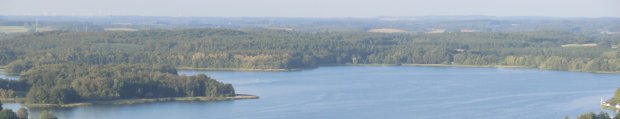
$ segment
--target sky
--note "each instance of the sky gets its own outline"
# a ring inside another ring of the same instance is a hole
[[[540,16],[563,17],[620,17],[620,0],[0,0],[0,15],[59,16],[175,16],[216,17],[322,17],[333,18],[356,17],[399,16],[453,16],[476,15],[499,16]]]

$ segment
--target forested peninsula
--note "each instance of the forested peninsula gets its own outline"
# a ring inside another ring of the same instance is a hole
[[[123,99],[149,99],[173,97],[209,97],[215,99],[219,97],[232,97],[236,95],[232,85],[219,82],[205,75],[185,76],[178,75],[176,69],[170,66],[152,65],[93,65],[74,63],[66,63],[64,64],[43,64],[35,66],[22,74],[20,80],[0,80],[0,97],[4,98],[23,97],[27,105],[38,106],[59,106],[59,104],[69,104],[85,102],[102,101],[111,101]]]

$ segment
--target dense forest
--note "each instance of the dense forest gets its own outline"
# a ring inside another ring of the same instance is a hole
[[[231,84],[224,84],[204,75],[186,76],[179,76],[175,67],[152,65],[91,65],[83,64],[65,63],[63,64],[50,64],[38,65],[29,70],[22,75],[20,80],[1,80],[0,85],[0,89],[18,92],[24,91],[28,93],[25,96],[27,104],[60,104],[78,102],[87,100],[126,99],[141,98],[180,97],[196,96],[213,97],[223,97],[235,95],[234,89]]]
[[[75,63],[89,65],[123,64],[158,64],[189,68],[237,69],[289,69],[317,67],[321,65],[344,64],[427,64],[482,65],[499,65],[520,66],[556,70],[584,71],[593,72],[620,72],[620,64],[619,35],[580,33],[573,33],[558,31],[540,31],[503,33],[492,32],[452,33],[426,34],[412,33],[398,33],[394,34],[359,32],[302,32],[279,30],[256,29],[248,30],[214,29],[178,29],[176,30],[151,30],[131,32],[80,32],[58,31],[10,35],[0,38],[0,65],[5,65],[6,72],[14,74],[26,74],[30,68],[54,64]]]

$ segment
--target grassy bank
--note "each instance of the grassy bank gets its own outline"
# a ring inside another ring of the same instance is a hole
[[[604,71],[574,71],[577,72],[589,72],[593,73],[606,74],[620,74],[620,72],[616,72]]]
[[[326,64],[318,66],[375,66],[416,66],[439,67],[464,67],[487,68],[521,68],[540,69],[542,68],[540,68],[527,66],[521,66],[499,65],[472,65],[452,64]],[[285,69],[261,69],[239,68],[204,68],[182,67],[176,67],[176,69],[181,70],[194,70],[217,71],[235,71],[258,72],[278,72],[299,71],[318,68],[316,67],[303,68]],[[559,71],[582,72],[596,73],[605,74],[620,74],[620,70],[619,72],[601,71],[589,71],[569,70],[556,70]],[[0,70],[2,73],[5,67],[6,66],[0,66]],[[543,70],[550,70],[548,69],[541,69]]]
[[[535,67],[523,66],[518,66],[500,65],[468,65],[450,64],[404,64],[401,66],[422,66],[441,67],[468,67],[487,68],[520,68],[537,69],[546,70],[550,70],[552,69],[544,69]],[[578,72],[595,73],[602,74],[620,74],[620,72],[599,71],[590,71],[572,70],[552,70],[554,71],[559,71]]]
[[[414,66],[437,67],[461,67],[484,68],[524,68],[533,69],[550,70],[548,69],[543,69],[535,67],[527,66],[522,66],[500,65],[473,65],[453,64],[324,64],[319,66],[319,67],[324,66]],[[279,72],[294,71],[298,71],[310,69],[315,69],[316,67],[312,68],[308,68],[286,69],[258,69],[236,68],[203,68],[181,67],[177,67],[177,69],[182,70],[195,70],[218,71],[243,71],[266,72]],[[585,71],[563,70],[555,70],[558,71],[581,72],[595,73],[606,74],[620,74],[620,72],[597,71]]]
[[[322,66],[402,66],[399,64],[325,64],[323,65],[319,65]]]
[[[536,67],[526,66],[520,66],[500,65],[472,65],[452,64],[331,64],[327,65],[320,65],[323,66],[412,66],[437,67],[462,67],[481,68],[523,68],[532,69],[551,70],[549,69],[544,69]],[[570,70],[552,70],[555,71],[559,71],[578,72],[594,73],[603,74],[620,74],[620,72],[599,71],[590,71]]]
[[[522,66],[518,66],[500,65],[470,65],[452,64],[403,64],[403,66],[424,66],[441,67],[472,67],[489,68],[535,68],[533,67]]]
[[[4,103],[9,102],[21,103],[25,102],[25,98],[21,97],[16,97],[14,98],[0,98],[0,101]]]
[[[300,71],[305,70],[318,68],[316,67],[301,68],[285,69],[261,69],[241,68],[203,68],[185,67],[176,67],[177,70],[195,70],[214,71],[235,71],[254,72],[281,72],[296,71]],[[402,65],[394,64],[323,64],[325,65],[321,65],[318,67],[323,66],[400,66]]]
[[[232,97],[177,97],[161,98],[157,98],[135,99],[125,99],[103,100],[91,100],[83,102],[78,103],[60,104],[26,104],[27,107],[32,108],[52,108],[61,107],[59,108],[72,107],[84,106],[95,105],[121,105],[136,104],[151,103],[158,102],[181,101],[209,101],[230,100],[253,99],[258,99],[259,97],[254,95],[242,94],[237,94],[236,96]]]
[[[259,69],[241,68],[202,68],[184,67],[176,67],[176,69],[181,70],[199,70],[216,71],[249,71],[266,72],[275,72],[292,71],[299,71],[304,69]]]
[[[416,66],[435,67],[469,67],[488,68],[534,68],[536,67],[518,66],[499,65],[469,65],[451,64],[329,64],[327,65],[320,65],[323,66]]]
[[[0,32],[7,33],[21,33],[28,32],[29,30],[29,28],[22,26],[0,26]]]

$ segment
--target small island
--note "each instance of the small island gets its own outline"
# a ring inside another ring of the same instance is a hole
[[[186,76],[178,75],[176,68],[171,66],[161,65],[131,64],[133,65],[94,65],[75,63],[65,63],[63,64],[48,64],[33,66],[27,71],[21,74],[20,80],[0,80],[0,96],[5,101],[14,101],[23,103],[29,107],[70,107],[101,104],[134,104],[154,102],[173,101],[201,101],[224,100],[249,99],[257,99],[258,96],[246,94],[236,94],[232,85],[220,82],[203,74],[191,76]]]

